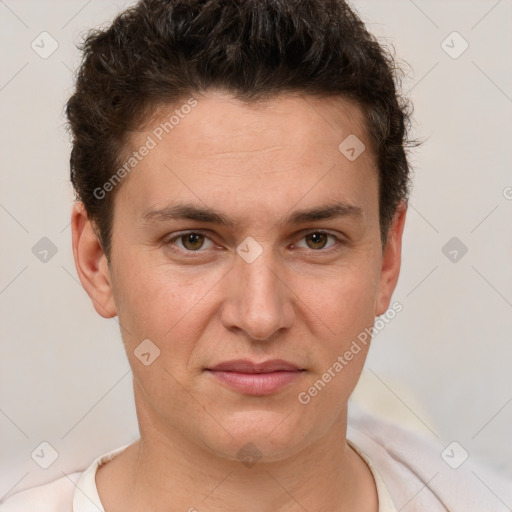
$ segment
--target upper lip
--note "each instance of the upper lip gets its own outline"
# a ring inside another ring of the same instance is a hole
[[[258,363],[247,360],[235,360],[227,361],[217,364],[217,365],[206,369],[214,371],[227,371],[243,373],[268,373],[278,371],[301,371],[296,365],[281,359],[272,359],[274,360],[269,360]]]

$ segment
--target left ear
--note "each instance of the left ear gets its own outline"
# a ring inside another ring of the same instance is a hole
[[[400,271],[401,263],[402,238],[406,216],[407,206],[405,202],[401,202],[397,208],[388,232],[388,237],[385,245],[383,251],[378,293],[377,295],[375,316],[380,316],[390,307],[391,298],[397,283]]]

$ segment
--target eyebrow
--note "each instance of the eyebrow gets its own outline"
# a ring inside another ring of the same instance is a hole
[[[151,210],[142,215],[142,221],[146,224],[156,224],[162,222],[180,220],[191,220],[205,223],[216,224],[231,228],[235,228],[235,222],[218,210],[189,203],[181,203],[170,205],[160,209]],[[345,217],[360,218],[363,216],[363,211],[360,207],[340,201],[313,208],[295,211],[282,220],[276,223],[280,225],[287,224],[299,224],[321,220],[327,220]]]

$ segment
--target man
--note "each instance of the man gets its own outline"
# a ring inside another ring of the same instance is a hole
[[[347,428],[347,403],[362,371],[375,317],[387,314],[398,277],[409,180],[406,104],[395,89],[393,62],[342,0],[247,0],[243,1],[147,0],[124,12],[106,30],[91,33],[84,46],[84,57],[67,110],[72,132],[71,178],[78,197],[72,212],[73,248],[78,275],[97,312],[107,318],[117,315],[132,373],[141,440],[99,457],[88,469],[12,497],[1,510],[148,511],[376,511],[499,510],[512,501],[509,484],[492,475],[492,491],[472,485],[470,464],[455,472],[442,461],[437,448],[397,427],[361,415]]]

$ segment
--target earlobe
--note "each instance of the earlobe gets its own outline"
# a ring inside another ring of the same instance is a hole
[[[106,257],[101,244],[95,232],[82,202],[78,201],[73,205],[71,220],[73,253],[78,276],[84,288],[91,299],[97,312],[105,318],[114,317],[117,313],[113,296],[110,275]]]
[[[402,239],[405,222],[407,207],[406,202],[401,202],[397,208],[390,227],[386,244],[383,250],[379,289],[377,297],[375,316],[379,316],[385,313],[390,304],[392,295],[395,289],[399,276],[401,264],[401,259]]]

